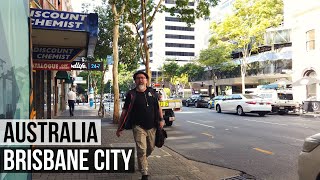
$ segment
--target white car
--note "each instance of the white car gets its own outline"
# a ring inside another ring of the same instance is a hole
[[[271,112],[271,103],[259,97],[260,96],[245,94],[233,94],[231,95],[226,96],[221,100],[219,100],[216,104],[216,111],[219,113],[223,111],[226,112],[235,112],[240,116],[245,114],[246,113],[256,113],[260,115],[258,116],[264,116],[268,113]]]
[[[299,179],[302,180],[320,180],[320,133],[319,133],[305,139],[303,146],[302,152],[300,153],[298,161],[298,171]]]

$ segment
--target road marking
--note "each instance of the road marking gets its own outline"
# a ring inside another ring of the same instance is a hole
[[[159,149],[165,153],[164,157],[165,156],[171,156],[171,154],[170,153],[166,151],[161,148]]]
[[[215,128],[215,127],[203,124],[190,121],[186,121],[190,123],[199,125],[211,128]]]
[[[281,137],[285,138],[290,139],[292,140],[304,142],[304,139],[298,139],[290,137],[284,136]]]
[[[210,134],[206,133],[200,133],[207,136],[208,136],[212,138],[214,138],[214,136]]]
[[[274,123],[270,122],[260,121],[255,120],[243,119],[245,121],[257,122],[262,123],[269,124],[278,125],[285,126],[289,126],[286,124]]]
[[[265,150],[258,148],[252,148],[255,150],[269,155],[273,155],[274,153],[270,151]]]

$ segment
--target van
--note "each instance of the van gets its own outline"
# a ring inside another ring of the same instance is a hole
[[[257,92],[257,95],[266,100],[270,102],[272,107],[272,112],[275,112],[281,115],[286,114],[290,111],[295,111],[296,109],[299,105],[296,101],[293,100],[293,94],[292,90],[275,90],[269,89],[271,90],[261,90]]]

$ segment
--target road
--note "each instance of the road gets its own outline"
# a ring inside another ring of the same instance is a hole
[[[172,127],[167,127],[166,129],[169,137],[165,143],[168,147],[185,156],[195,160],[242,171],[254,176],[258,179],[277,180],[294,180],[298,179],[297,172],[297,160],[304,141],[305,137],[319,132],[320,126],[320,119],[303,118],[299,116],[288,115],[284,116],[276,115],[266,115],[266,117],[260,117],[254,114],[253,115],[239,116],[232,114],[216,113],[215,111],[204,108],[190,108],[184,107],[182,112],[176,112],[176,120]]]

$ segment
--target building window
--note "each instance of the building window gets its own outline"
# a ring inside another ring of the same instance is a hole
[[[150,57],[153,57],[153,52],[149,52]]]
[[[306,49],[307,51],[314,50],[315,48],[315,30],[313,29],[314,30],[307,31],[306,34]]]
[[[180,18],[174,17],[165,17],[165,21],[179,22],[182,22]]]
[[[193,52],[177,52],[171,51],[167,51],[166,50],[165,55],[170,56],[195,56],[195,53]]]
[[[165,3],[168,4],[175,4],[175,0],[165,0]]]
[[[149,44],[148,45],[148,46],[150,50],[153,46],[153,44],[151,43]]]
[[[187,48],[193,48],[196,46],[193,44],[187,44],[173,43],[165,43],[165,46],[168,47],[172,47]]]
[[[188,31],[194,31],[194,28],[192,27],[188,27],[174,26],[167,26],[166,24],[165,29],[168,30],[173,30]]]
[[[193,40],[196,38],[194,36],[182,35],[169,34],[165,34],[165,38],[174,39],[188,39]]]

